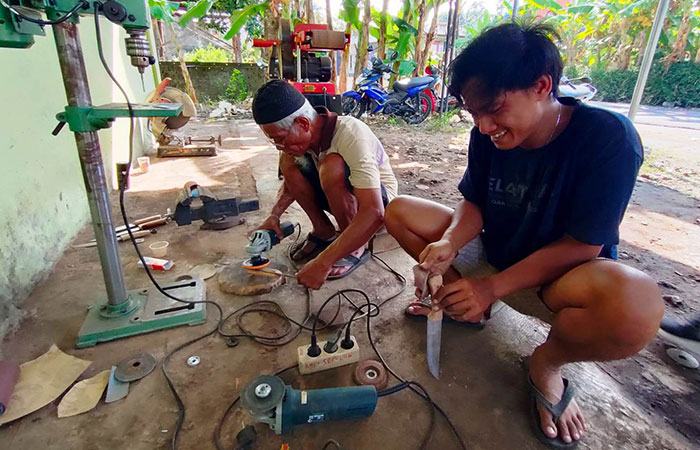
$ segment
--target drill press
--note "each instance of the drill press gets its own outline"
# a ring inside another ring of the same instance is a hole
[[[109,200],[109,194],[97,131],[110,126],[117,117],[177,117],[183,108],[180,104],[166,104],[132,105],[114,103],[95,107],[92,103],[77,23],[80,15],[101,14],[113,23],[122,26],[128,34],[125,43],[127,56],[142,75],[147,67],[156,61],[150,54],[146,33],[150,25],[150,13],[145,0],[0,0],[0,47],[27,49],[34,43],[34,36],[44,36],[44,26],[52,25],[68,104],[57,116],[59,123],[53,133],[57,135],[66,124],[74,132],[106,288],[106,298],[100,298],[90,310],[78,336],[76,346],[80,348],[111,340],[184,324],[193,325],[206,322],[206,312],[202,303],[185,305],[168,298],[154,289],[126,290],[119,256]],[[204,300],[205,292],[203,281],[197,279],[164,288],[172,295],[191,302]]]

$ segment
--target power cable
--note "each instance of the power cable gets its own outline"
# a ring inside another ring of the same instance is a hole
[[[41,26],[52,25],[57,25],[66,21],[78,13],[78,10],[83,9],[89,9],[89,2],[82,0],[80,1],[60,19],[52,20],[45,20],[33,18],[25,15],[18,11],[4,0],[0,0],[0,4],[1,4],[22,20],[37,24]]]

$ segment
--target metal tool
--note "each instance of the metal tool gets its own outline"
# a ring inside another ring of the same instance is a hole
[[[274,230],[261,229],[254,232],[250,237],[246,250],[250,257],[242,263],[243,268],[251,270],[261,269],[268,266],[270,262],[269,258],[264,257],[263,253],[269,250],[280,242],[280,240]],[[290,235],[294,232],[295,226],[292,222],[286,221],[280,225],[284,238]]]
[[[442,276],[439,274],[432,274],[425,271],[418,265],[413,267],[414,277],[414,281],[418,289],[419,300],[423,300],[427,298],[431,299],[430,306],[431,310],[427,317],[427,342],[426,355],[430,372],[437,380],[439,377],[439,367],[441,340],[441,335],[443,312],[441,309],[436,311],[433,309],[432,294],[438,290],[442,284]]]
[[[79,331],[76,346],[81,349],[98,343],[181,325],[196,325],[206,322],[206,311],[202,308],[182,308],[182,304],[172,305],[172,301],[155,290],[141,289],[127,290],[122,270],[106,178],[109,168],[104,165],[97,131],[111,126],[115,118],[144,117],[157,116],[175,118],[182,112],[182,104],[113,104],[93,106],[78,27],[79,16],[101,14],[111,22],[124,28],[128,36],[124,42],[131,64],[137,68],[142,77],[146,68],[156,61],[151,55],[146,35],[151,23],[150,12],[146,0],[108,0],[103,3],[83,0],[51,0],[47,1],[19,0],[1,0],[0,5],[0,47],[29,48],[34,44],[34,36],[46,36],[45,26],[24,19],[30,15],[34,20],[42,19],[42,11],[53,24],[52,29],[68,104],[56,117],[59,122],[52,134],[57,135],[66,124],[74,134],[104,279],[106,293],[97,298]],[[178,289],[178,296],[185,301],[202,300],[202,291],[194,289]],[[106,80],[106,74],[99,72]],[[157,311],[163,314],[153,315]]]
[[[377,392],[374,386],[358,386],[300,391],[285,385],[279,377],[271,375],[263,375],[256,378],[246,385],[241,394],[241,403],[254,419],[260,422],[268,424],[276,434],[286,434],[291,432],[296,425],[335,420],[358,419],[371,416],[376,408],[377,398]]]
[[[201,220],[205,223],[200,228],[210,230],[224,230],[243,223],[243,219],[238,216],[242,213],[260,209],[258,199],[240,200],[236,198],[219,200],[209,189],[193,181],[189,181],[184,186],[177,198],[177,203],[174,216],[176,223],[180,226],[191,224],[193,220]],[[193,207],[199,203],[200,207]]]
[[[156,361],[154,357],[147,353],[138,353],[120,362],[116,367],[114,375],[117,380],[123,382],[132,382],[140,379],[152,372],[156,365]]]
[[[110,403],[121,399],[128,395],[129,387],[130,382],[123,382],[116,379],[114,375],[116,370],[116,366],[112,366],[108,383],[107,388],[105,399],[105,403]]]
[[[189,357],[187,360],[187,365],[190,367],[195,367],[195,366],[199,365],[200,361],[201,361],[199,356],[194,355],[194,356]]]

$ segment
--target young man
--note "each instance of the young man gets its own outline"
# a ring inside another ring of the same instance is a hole
[[[547,339],[529,358],[529,384],[532,395],[532,415],[538,438],[556,449],[573,447],[587,429],[571,385],[561,374],[562,366],[571,362],[615,360],[636,354],[655,336],[664,310],[656,282],[639,271],[615,262],[618,228],[631,195],[643,157],[640,139],[630,121],[621,115],[587,106],[572,99],[556,98],[563,65],[556,46],[548,36],[554,32],[543,25],[504,24],[484,32],[464,49],[450,67],[450,90],[473,116],[475,126],[471,131],[467,169],[458,187],[464,198],[455,210],[427,200],[400,196],[389,205],[386,215],[386,228],[426,271],[444,273],[444,285],[433,298],[450,318],[478,328],[496,300],[501,298],[521,311],[546,319],[553,325]],[[406,313],[424,316],[430,309],[420,304],[411,304]]]
[[[396,196],[398,185],[382,145],[366,124],[350,116],[339,117],[323,107],[314,108],[290,83],[274,79],[261,87],[256,94],[252,106],[254,119],[265,134],[281,152],[280,165],[284,181],[270,215],[260,228],[274,230],[281,236],[280,215],[296,200],[310,219],[313,229],[304,242],[292,251],[292,258],[297,261],[312,259],[298,274],[298,282],[312,289],[319,289],[326,279],[337,279],[349,274],[370,257],[365,247],[368,241],[383,224],[385,205]],[[325,211],[333,214],[340,229],[339,236]]]

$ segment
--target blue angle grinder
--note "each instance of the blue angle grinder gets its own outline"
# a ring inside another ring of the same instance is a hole
[[[281,241],[273,230],[265,229],[261,229],[255,231],[250,237],[245,251],[251,256],[242,263],[243,268],[251,270],[260,269],[266,267],[270,264],[270,260],[263,255],[264,252],[269,250]],[[295,226],[292,222],[286,221],[280,225],[284,238],[290,235],[295,231]]]
[[[300,391],[284,384],[279,377],[271,375],[263,375],[257,377],[245,386],[241,394],[241,403],[254,419],[260,422],[268,424],[276,434],[289,434],[296,425],[307,424],[327,421],[364,418],[372,415],[376,407],[378,395],[374,386],[356,386]]]

